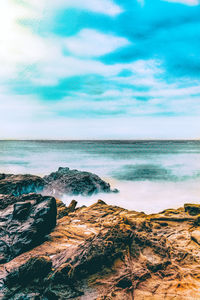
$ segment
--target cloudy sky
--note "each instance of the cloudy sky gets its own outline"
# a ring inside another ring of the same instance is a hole
[[[0,23],[0,138],[35,139],[99,139],[188,138],[200,138],[200,0],[55,0],[1,0]]]

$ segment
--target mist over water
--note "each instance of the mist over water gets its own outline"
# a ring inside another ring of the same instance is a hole
[[[67,203],[73,198],[77,199],[80,205],[88,205],[93,203],[100,198],[110,204],[118,205],[130,209],[148,212],[157,212],[166,208],[180,206],[187,202],[200,203],[200,141],[0,141],[0,173],[23,173],[36,174],[41,176],[57,170],[59,166],[88,171],[95,173],[110,182],[112,187],[120,190],[120,194],[100,194],[90,197],[72,197],[66,196],[62,199]]]

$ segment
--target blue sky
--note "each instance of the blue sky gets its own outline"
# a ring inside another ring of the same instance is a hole
[[[200,132],[200,30],[200,5],[199,0],[76,0],[2,0],[0,15],[0,64],[0,109],[1,113],[0,128],[0,138],[17,138],[84,139],[89,138],[104,139],[183,138],[200,138]]]

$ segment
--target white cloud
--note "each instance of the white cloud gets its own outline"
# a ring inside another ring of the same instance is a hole
[[[45,37],[35,34],[29,29],[23,26],[19,25],[18,21],[22,18],[28,18],[31,20],[35,20],[34,23],[35,28],[39,26],[40,20],[45,17],[47,19],[48,14],[55,14],[54,9],[62,9],[70,7],[77,7],[107,14],[113,16],[121,12],[121,9],[110,0],[95,0],[91,1],[83,0],[56,0],[58,1],[50,0],[41,1],[35,0],[26,0],[22,2],[7,0],[1,0],[0,21],[0,66],[0,80],[5,82],[6,80],[15,79],[19,73],[19,69],[29,67],[29,72],[25,76],[36,77],[41,78],[41,84],[48,84],[49,79],[38,75],[40,72],[40,66],[42,72],[46,75],[44,70],[49,68],[46,66],[49,65],[51,70],[56,64],[55,73],[57,72],[57,78],[51,79],[49,81],[56,83],[58,78],[62,77],[62,70],[58,75],[59,63],[63,63],[65,59],[65,65],[67,69],[72,67],[66,65],[70,60],[69,56],[65,58],[62,52],[65,46],[64,47],[65,38],[58,38],[52,35]],[[125,39],[112,37],[112,41],[113,45],[109,44],[104,35],[98,35],[99,40],[107,42],[104,49],[102,45],[102,51],[105,52],[114,49],[119,45],[125,43]],[[38,72],[37,76],[31,71],[31,67],[35,65]],[[81,75],[85,66],[82,66],[80,71]],[[87,61],[85,65],[89,65]]]
[[[121,7],[115,4],[113,1],[109,0],[56,0],[45,0],[41,1],[35,0],[25,0],[24,3],[31,5],[33,8],[39,10],[41,13],[48,12],[50,13],[56,9],[66,9],[71,7],[74,8],[82,9],[94,12],[108,15],[113,17],[121,13],[122,11]]]
[[[126,46],[130,43],[129,42],[126,38],[110,35],[112,34],[104,34],[94,30],[88,29],[83,29],[75,36],[66,39],[65,44],[67,48],[73,55],[84,56],[100,56],[111,52],[117,49],[118,48]]]
[[[190,6],[194,6],[199,5],[199,0],[163,0],[168,2],[179,3],[184,4]]]

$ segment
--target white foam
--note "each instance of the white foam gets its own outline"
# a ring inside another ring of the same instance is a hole
[[[94,204],[99,199],[101,199],[107,203],[111,205],[115,205],[132,210],[140,211],[144,211],[146,213],[156,213],[168,208],[177,208],[182,206],[186,203],[200,203],[200,180],[194,180],[182,182],[162,182],[140,181],[135,182],[131,181],[123,181],[111,180],[110,182],[112,186],[118,188],[121,192],[116,194],[115,193],[107,194],[101,193],[90,197],[76,196],[69,196],[65,195],[62,200],[68,205],[72,199],[76,199],[78,202],[78,206],[86,205],[87,206]]]

